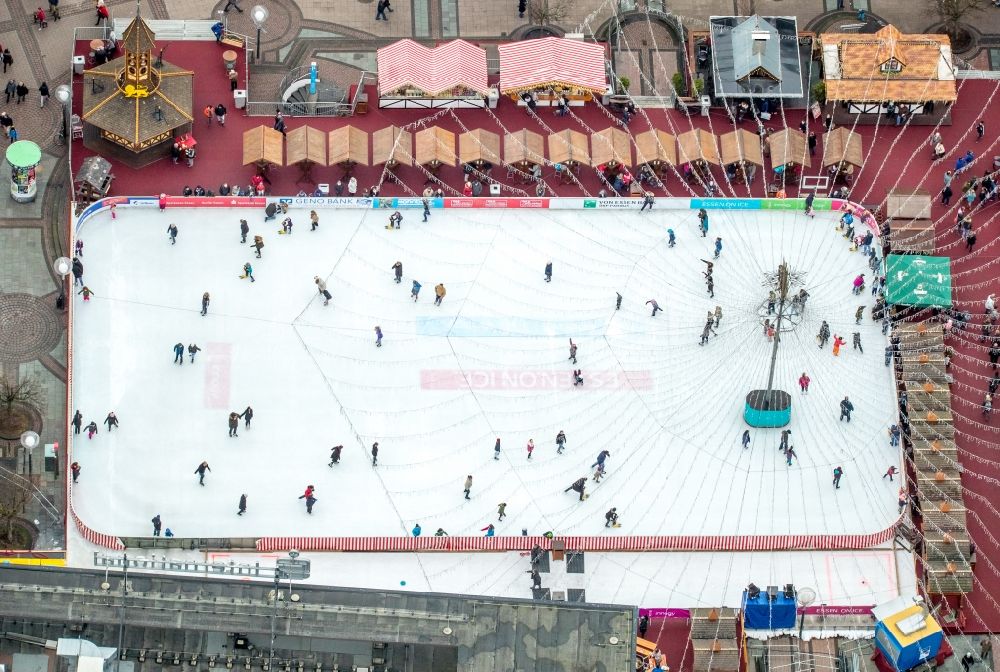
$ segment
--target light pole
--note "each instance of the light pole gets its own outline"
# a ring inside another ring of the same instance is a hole
[[[39,445],[40,439],[39,434],[31,430],[29,430],[22,433],[20,437],[20,442],[23,448],[26,450],[28,459],[27,463],[28,479],[30,483],[33,467],[32,466],[32,454],[34,449]]]
[[[57,308],[64,311],[66,302],[65,287],[65,282],[67,277],[71,271],[72,267],[72,261],[67,257],[59,257],[53,263],[53,269],[60,277],[60,293],[57,299]],[[58,88],[57,93],[58,96]]]
[[[814,589],[807,587],[798,588],[796,595],[799,606],[802,610],[800,617],[799,638],[801,640],[803,635],[805,612],[806,608],[815,602],[816,597],[816,593]]]
[[[65,84],[61,84],[54,89],[54,96],[62,106],[62,135],[65,140],[68,134],[68,118],[72,95],[69,85]]]
[[[263,31],[263,24],[269,16],[269,10],[262,5],[257,5],[252,8],[251,13],[252,19],[257,29],[256,48],[256,53],[255,60],[260,61],[260,51],[261,33],[267,31]]]

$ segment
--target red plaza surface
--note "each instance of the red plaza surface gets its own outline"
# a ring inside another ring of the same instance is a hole
[[[973,215],[978,244],[969,254],[952,227],[961,191],[957,190],[950,209],[935,201],[932,215],[936,220],[937,254],[951,256],[955,307],[974,314],[975,332],[948,337],[955,350],[953,400],[970,532],[978,550],[974,590],[960,605],[967,632],[1000,631],[1000,535],[1000,513],[992,503],[1000,485],[1000,420],[984,421],[979,409],[991,371],[986,346],[978,337],[984,298],[998,287],[998,206],[992,203]],[[942,175],[967,148],[978,154],[971,172],[956,180],[957,187],[972,173],[980,174],[993,167],[993,155],[1000,155],[1000,114],[991,103],[1000,89],[1000,80],[959,80],[959,98],[952,111],[952,125],[941,129],[949,155],[942,163],[932,164],[926,143],[931,127],[858,126],[855,130],[862,136],[865,165],[856,175],[851,200],[877,208],[891,188],[923,187],[937,195],[942,185]],[[198,141],[198,155],[193,169],[166,159],[138,171],[115,163],[112,195],[180,194],[185,185],[216,190],[222,182],[248,184],[255,168],[240,165],[243,130],[273,123],[271,117],[248,117],[234,108],[221,53],[225,48],[213,42],[182,42],[167,50],[168,61],[194,71],[194,134]],[[376,89],[369,87],[369,113],[351,118],[285,118],[289,131],[305,123],[326,132],[348,123],[369,133],[394,124],[414,132],[433,124],[457,133],[482,128],[501,134],[526,128],[544,136],[570,128],[588,134],[618,125],[618,117],[596,103],[574,108],[571,116],[557,117],[545,107],[534,118],[505,98],[496,110],[378,110]],[[710,117],[688,117],[669,109],[644,109],[626,129],[632,136],[652,126],[676,135],[698,127],[720,135],[734,129],[734,124],[721,110],[713,110]],[[658,640],[674,669],[690,669],[692,659],[683,626],[671,621],[654,621],[647,637]],[[549,166],[542,177],[558,196],[595,195],[602,186],[593,170],[581,169],[578,184],[558,185]],[[402,185],[388,179],[382,186],[382,195],[411,195],[422,192],[427,175],[417,168],[407,166],[396,169]],[[298,182],[300,169],[290,166],[270,171],[270,194],[289,195],[314,189],[314,182]],[[764,197],[770,169],[761,170],[752,186],[727,185],[722,169],[712,169],[724,196]],[[504,185],[502,196],[533,195],[533,185],[523,185],[498,165],[491,175]],[[229,108],[226,127],[207,126],[200,110],[221,101]],[[464,181],[460,167],[444,167],[439,174],[448,195],[459,192]],[[803,110],[787,110],[767,122],[777,130],[785,126],[797,128],[805,115]],[[382,167],[357,167],[354,172],[362,189],[382,182]],[[673,174],[658,195],[702,196]],[[339,168],[318,166],[312,170],[312,180],[333,184],[342,176]],[[808,175],[821,174],[822,125],[811,119],[810,126],[820,137],[820,147]],[[74,140],[72,162],[73,173],[90,151]],[[974,124],[985,113],[987,133],[983,142],[975,143]],[[82,76],[74,76],[74,112],[80,114]],[[79,42],[76,53],[86,53],[87,43]],[[240,84],[247,77],[239,60]],[[754,131],[753,122],[747,121],[741,127]]]

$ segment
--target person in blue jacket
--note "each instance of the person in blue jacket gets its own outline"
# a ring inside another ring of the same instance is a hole
[[[184,347],[183,343],[178,343],[174,346],[173,350],[175,354],[175,358],[174,363],[182,365],[184,357]]]
[[[411,295],[415,303],[418,299],[419,293],[422,286],[420,283],[413,279],[412,284]]]
[[[490,524],[486,527],[480,530],[486,532],[485,537],[491,537],[495,536],[495,529],[493,524]]]
[[[418,522],[418,524],[416,524],[412,530],[412,536],[415,537],[419,537],[421,534],[422,529],[421,527]]]

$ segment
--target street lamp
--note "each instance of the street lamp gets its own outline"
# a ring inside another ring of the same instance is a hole
[[[39,434],[31,429],[21,434],[20,438],[20,442],[23,448],[26,450],[28,458],[28,479],[30,482],[32,471],[32,454],[34,449],[39,445],[40,439]]]
[[[72,96],[70,87],[66,84],[61,84],[55,88],[54,95],[61,105],[63,109],[62,120],[62,133],[64,140],[68,134],[68,125],[67,121],[71,104],[71,100]]]
[[[64,256],[56,259],[53,263],[53,269],[60,277],[60,293],[57,299],[57,307],[61,310],[65,309],[66,296],[65,295],[65,284],[66,278],[72,270],[72,263],[70,259]],[[56,93],[58,96],[58,88]]]
[[[815,602],[817,596],[814,589],[807,587],[798,588],[796,595],[799,606],[802,610],[800,618],[799,639],[801,640],[803,635],[805,612],[806,608]]]
[[[262,5],[257,5],[252,8],[251,13],[252,19],[257,29],[256,52],[256,61],[260,61],[260,51],[261,33],[267,31],[263,31],[263,23],[269,18],[269,10]]]

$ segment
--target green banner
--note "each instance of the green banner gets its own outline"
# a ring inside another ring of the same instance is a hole
[[[889,255],[886,259],[886,301],[890,304],[929,307],[935,306],[945,308],[952,306],[952,296],[950,262],[950,258],[919,255]]]

